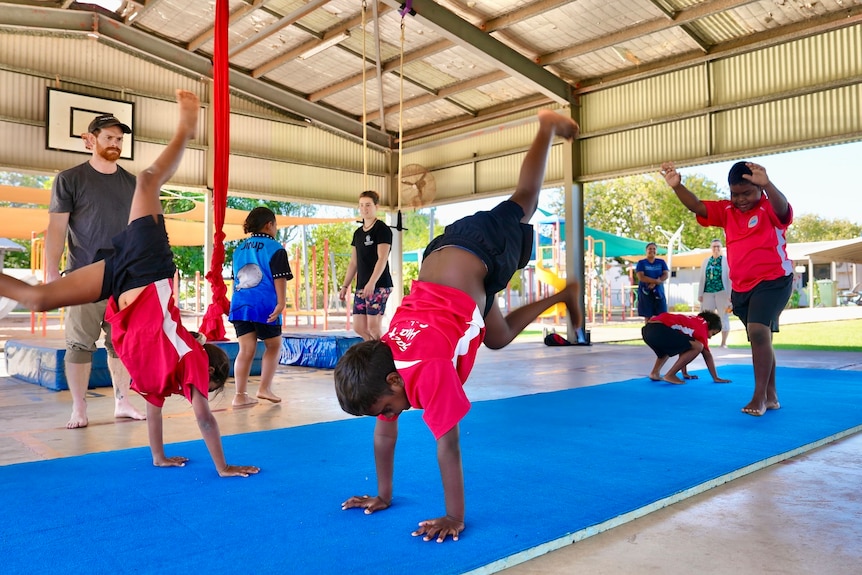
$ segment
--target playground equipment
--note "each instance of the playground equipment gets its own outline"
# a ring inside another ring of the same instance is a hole
[[[634,316],[634,292],[631,288],[630,274],[628,282],[619,272],[613,277],[607,273],[612,268],[607,259],[642,248],[646,243],[586,228],[585,245],[585,319],[589,324],[598,321],[607,322],[612,320],[615,313],[619,313],[619,319],[624,320]],[[547,289],[561,290],[566,284],[564,244],[561,239],[564,222],[561,218],[553,216],[538,224],[548,229],[548,233],[541,234],[537,225],[535,268],[538,297],[545,297]],[[565,305],[559,303],[539,317],[546,318],[553,317],[556,324],[565,314]]]

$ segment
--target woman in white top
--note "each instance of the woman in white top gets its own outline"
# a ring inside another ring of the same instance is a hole
[[[714,311],[721,319],[722,327],[721,336],[722,334],[721,347],[726,348],[727,338],[730,330],[728,309],[730,305],[731,284],[729,278],[729,269],[726,256],[722,256],[722,242],[718,238],[711,241],[712,255],[704,259],[701,268],[701,274],[699,288],[699,300],[701,304],[701,311]]]

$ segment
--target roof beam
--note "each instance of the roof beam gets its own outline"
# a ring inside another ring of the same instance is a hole
[[[536,87],[536,89],[558,103],[571,105],[573,100],[573,88],[563,80],[485,32],[438,5],[432,0],[413,0],[412,6],[416,14],[446,38],[510,74]],[[380,0],[394,7],[400,6],[397,0]]]
[[[618,32],[598,37],[592,40],[540,56],[536,61],[541,65],[548,65],[613,46],[617,44],[692,22],[699,19],[752,3],[757,0],[711,0],[687,8],[667,17],[661,17],[632,26]],[[700,45],[700,41],[694,40]]]
[[[635,70],[628,70],[603,77],[585,80],[575,92],[581,94],[669,72],[715,60],[753,51],[846,27],[862,23],[862,4],[834,13],[830,13],[774,29],[765,31],[713,46],[707,54],[692,52],[642,65]]]
[[[253,3],[243,5],[229,16],[228,28],[242,19],[251,12],[262,6],[267,0],[254,0]],[[189,42],[187,46],[187,50],[194,52],[214,36],[214,27],[210,27],[205,31]]]
[[[100,36],[141,52],[145,55],[167,62],[202,78],[211,78],[212,64],[209,59],[191,52],[181,47],[157,38],[92,11],[48,9],[6,4],[0,14],[0,25],[15,26],[57,32],[89,33],[93,30],[94,18],[98,23],[98,32]],[[266,82],[251,77],[234,69],[229,69],[230,87],[269,103],[347,136],[362,140],[363,128],[361,122]],[[366,132],[369,143],[383,149],[391,149],[391,138],[386,132],[369,127]]]
[[[265,27],[253,36],[238,44],[230,49],[228,54],[231,58],[244,51],[270,36],[291,25],[312,12],[321,6],[327,4],[330,0],[312,0],[291,13],[286,15]]]

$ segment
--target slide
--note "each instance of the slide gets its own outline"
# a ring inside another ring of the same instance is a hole
[[[565,288],[566,284],[566,279],[561,277],[556,274],[537,265],[535,269],[536,277],[539,282],[549,285],[558,292]],[[550,317],[565,317],[567,310],[565,304],[560,303],[553,306],[539,316],[543,318]]]

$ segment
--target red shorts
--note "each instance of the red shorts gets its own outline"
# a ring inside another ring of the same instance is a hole
[[[105,318],[111,325],[114,347],[132,379],[131,387],[156,407],[162,407],[167,396],[174,395],[183,395],[191,402],[193,386],[206,398],[209,391],[209,363],[206,351],[182,325],[179,311],[174,302],[172,292],[172,282],[165,278],[148,285],[128,307],[120,310],[112,296],[109,300]]]

